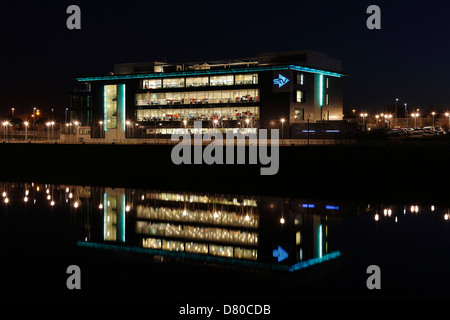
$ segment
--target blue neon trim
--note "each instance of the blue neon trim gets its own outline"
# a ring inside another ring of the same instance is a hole
[[[302,204],[302,207],[305,208],[315,208],[315,205],[313,204]]]
[[[327,205],[324,207],[329,210],[339,210],[339,206],[335,206]]]
[[[211,75],[224,74],[247,73],[267,71],[292,70],[300,71],[336,77],[342,77],[343,74],[334,72],[300,66],[294,65],[286,65],[282,66],[267,66],[243,68],[212,70],[205,70],[187,71],[164,73],[133,74],[124,75],[104,76],[80,77],[75,79],[80,82],[99,81],[103,80],[108,81],[134,79],[161,78],[173,77],[192,76]]]

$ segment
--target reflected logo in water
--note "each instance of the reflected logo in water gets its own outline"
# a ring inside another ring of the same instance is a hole
[[[281,246],[278,246],[278,249],[273,250],[273,257],[278,258],[278,262],[280,262],[288,258],[289,255],[288,254]]]

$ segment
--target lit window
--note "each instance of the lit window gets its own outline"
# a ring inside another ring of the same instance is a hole
[[[162,87],[162,80],[160,79],[146,79],[148,80],[143,80],[142,85],[144,90],[145,89],[158,89]]]
[[[297,90],[296,93],[296,102],[300,102],[299,103],[303,102],[303,92],[301,90]]]
[[[304,120],[304,109],[296,108],[294,114],[294,118],[297,120]]]
[[[329,103],[329,96],[330,95],[326,94],[326,105],[330,104]]]

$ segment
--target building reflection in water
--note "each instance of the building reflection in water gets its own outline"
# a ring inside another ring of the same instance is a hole
[[[174,260],[187,262],[193,260],[200,260],[208,263],[245,266],[288,271],[294,271],[318,263],[339,257],[341,248],[341,232],[342,216],[347,209],[340,204],[321,201],[310,201],[305,199],[218,194],[182,193],[135,189],[25,183],[10,183],[2,182],[0,186],[3,198],[4,206],[24,205],[28,206],[48,202],[49,208],[58,208],[70,212],[71,226],[76,232],[77,239],[73,239],[73,243],[81,247],[128,251],[160,257],[161,261]]]

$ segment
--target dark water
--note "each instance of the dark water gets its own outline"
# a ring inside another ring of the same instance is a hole
[[[241,299],[354,298],[448,298],[450,279],[450,227],[448,219],[450,203],[425,203],[412,199],[408,203],[358,202],[317,199],[269,197],[229,194],[192,193],[187,191],[151,190],[29,183],[2,182],[0,186],[1,197],[0,210],[1,290],[11,298],[116,298],[120,297],[165,300],[169,299],[211,301]],[[69,290],[66,285],[69,265],[79,265],[81,274],[81,290]],[[369,265],[378,265],[381,272],[381,290],[369,290],[366,285]]]

